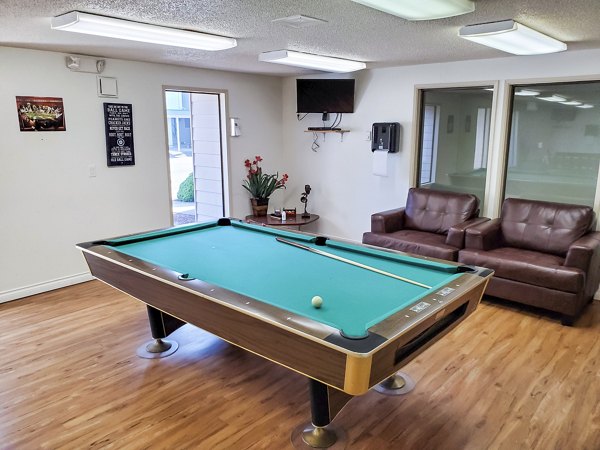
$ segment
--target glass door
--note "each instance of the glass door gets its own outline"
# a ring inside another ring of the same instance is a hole
[[[223,144],[221,93],[166,90],[165,97],[169,154],[170,178],[170,187],[174,225],[214,220],[225,216],[225,189],[223,163]]]

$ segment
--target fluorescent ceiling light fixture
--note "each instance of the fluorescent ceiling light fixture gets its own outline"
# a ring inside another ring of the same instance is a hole
[[[484,45],[517,55],[529,55],[550,53],[563,51],[567,49],[566,44],[512,20],[505,20],[496,22],[464,26],[459,31],[459,36],[468,40]]]
[[[456,16],[468,13],[473,12],[475,8],[474,2],[469,0],[351,0],[353,1],[378,10],[410,20],[430,20]]]
[[[515,95],[520,96],[536,96],[540,95],[540,92],[531,90],[523,89],[518,91],[517,92],[516,90]]]
[[[594,105],[588,104],[582,104],[584,105],[576,106],[578,108],[585,109],[589,109],[594,108]]]
[[[564,101],[566,102],[561,102],[561,104],[572,106],[577,106],[582,105],[582,102],[576,101]]]
[[[74,11],[52,18],[51,27],[53,29],[127,40],[212,51],[222,50],[234,47],[238,44],[235,39],[192,31],[183,30],[135,22],[126,20]]]
[[[366,68],[366,64],[362,62],[305,53],[287,50],[279,50],[275,51],[265,52],[259,55],[259,61],[288,65],[331,72],[335,72],[340,73],[357,71]]]
[[[567,99],[563,97],[557,95],[553,95],[549,97],[537,97],[541,100],[542,100],[550,102],[562,102],[560,103],[567,101]]]

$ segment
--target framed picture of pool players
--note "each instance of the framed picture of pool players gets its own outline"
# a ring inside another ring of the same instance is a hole
[[[66,131],[64,112],[63,99],[54,97],[44,97],[16,96],[16,102],[20,131]]]
[[[108,103],[104,103],[105,134],[106,138],[107,166],[126,166],[135,164],[133,131],[132,104]]]

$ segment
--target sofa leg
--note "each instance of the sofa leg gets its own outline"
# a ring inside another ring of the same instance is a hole
[[[573,326],[575,322],[577,317],[575,316],[566,315],[562,315],[561,320],[561,324],[564,326]]]

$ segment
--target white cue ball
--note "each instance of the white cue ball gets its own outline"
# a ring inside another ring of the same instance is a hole
[[[319,308],[321,307],[323,303],[323,299],[319,296],[314,296],[311,301],[312,306],[318,309]]]

